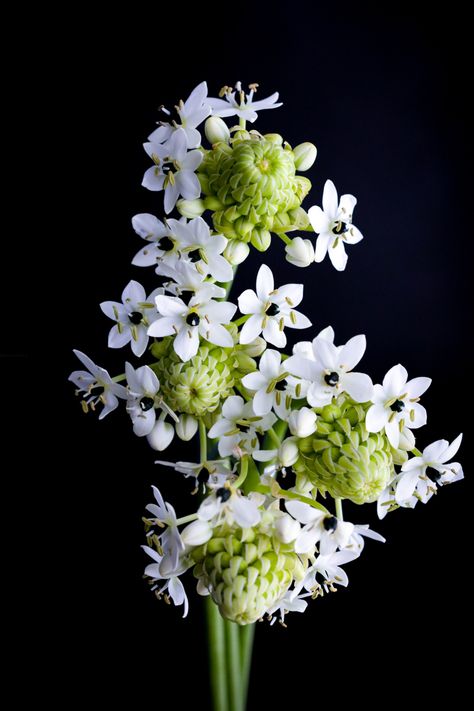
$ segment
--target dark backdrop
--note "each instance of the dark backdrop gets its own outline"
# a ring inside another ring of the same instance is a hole
[[[61,153],[53,189],[61,220],[51,226],[64,263],[54,279],[71,308],[57,335],[55,401],[60,403],[60,417],[45,418],[45,435],[54,454],[58,436],[67,454],[53,455],[49,495],[56,532],[53,549],[54,573],[45,582],[53,611],[47,622],[56,629],[57,661],[54,668],[76,699],[100,701],[109,709],[131,692],[138,706],[185,708],[192,703],[207,709],[206,664],[199,598],[191,592],[191,613],[183,622],[179,610],[156,602],[141,578],[143,566],[141,514],[150,497],[150,484],[155,481],[183,514],[193,505],[180,476],[154,466],[154,452],[133,435],[125,415],[111,416],[101,423],[82,414],[65,379],[77,365],[70,349],[79,347],[115,373],[130,351],[107,351],[106,342],[110,322],[99,311],[98,302],[117,298],[131,277],[153,288],[153,272],[132,267],[129,262],[142,243],[131,230],[130,216],[141,211],[161,212],[161,196],[139,187],[149,161],[141,146],[158,118],[157,106],[170,105],[205,78],[213,95],[225,83],[259,81],[261,98],[278,89],[285,106],[260,114],[257,129],[281,133],[292,145],[309,139],[318,145],[318,159],[309,174],[314,186],[309,204],[320,202],[324,180],[332,178],[340,192],[352,192],[359,200],[354,219],[366,238],[351,249],[346,272],[337,274],[328,261],[304,271],[285,263],[283,245],[276,238],[269,253],[253,255],[238,272],[238,290],[251,286],[262,260],[275,268],[278,282],[304,281],[304,311],[317,329],[333,324],[339,344],[364,331],[369,344],[362,368],[378,382],[389,367],[402,361],[411,376],[430,375],[434,381],[424,400],[429,412],[429,426],[419,432],[419,445],[466,430],[471,369],[468,249],[471,237],[470,161],[466,32],[460,19],[391,10],[327,11],[306,3],[288,3],[233,8],[231,19],[221,5],[192,12],[180,6],[129,11],[104,18],[93,12],[81,14],[55,38],[56,53],[48,73],[57,78],[53,124]],[[311,603],[306,614],[289,616],[287,629],[259,624],[251,695],[261,691],[276,710],[293,704],[379,703],[381,698],[401,696],[407,683],[415,682],[421,694],[434,675],[436,688],[446,690],[459,681],[452,667],[467,615],[463,588],[468,481],[444,490],[425,507],[397,512],[377,523],[372,506],[349,511],[354,521],[371,523],[389,539],[385,545],[369,542],[361,559],[348,566],[350,588]],[[166,451],[166,457],[194,458],[182,445]],[[470,478],[467,443],[460,454]],[[374,681],[384,684],[382,697],[374,691]]]

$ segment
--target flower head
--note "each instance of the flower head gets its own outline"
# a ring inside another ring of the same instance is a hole
[[[211,109],[207,99],[207,83],[204,81],[194,88],[185,102],[181,100],[175,108],[181,123],[174,122],[161,122],[158,128],[154,130],[149,137],[149,141],[159,144],[164,144],[165,146],[169,143],[176,131],[183,130],[187,149],[196,148],[201,144],[201,136],[197,128],[211,113]],[[164,113],[171,113],[163,108]]]
[[[181,254],[183,259],[190,260],[198,271],[205,276],[209,275],[221,282],[232,280],[233,276],[232,265],[221,255],[227,244],[227,239],[222,235],[212,235],[206,222],[199,216],[186,223],[180,220],[168,219],[168,225],[172,233],[179,241]]]
[[[78,389],[76,394],[83,394],[82,406],[86,413],[90,407],[94,412],[96,407],[100,402],[103,407],[98,419],[102,419],[108,414],[118,407],[118,398],[127,399],[127,391],[125,387],[113,381],[108,372],[104,369],[97,365],[85,354],[77,350],[73,350],[74,353],[88,370],[74,371],[69,376],[68,380],[74,383]]]
[[[347,255],[343,244],[356,244],[364,238],[361,233],[352,223],[352,214],[357,202],[355,197],[348,194],[342,195],[339,201],[336,189],[332,180],[327,180],[324,187],[323,196],[323,210],[318,206],[311,207],[307,212],[314,231],[319,234],[316,243],[315,262],[322,262],[327,253],[333,265],[338,271],[344,271],[347,261]]]
[[[157,377],[150,367],[145,365],[140,367],[135,370],[130,363],[126,363],[126,374],[129,392],[128,397],[127,410],[132,420],[134,433],[138,436],[142,436],[149,435],[155,426],[156,416],[155,407],[161,405],[162,401],[157,396],[160,385]]]
[[[267,349],[260,358],[259,369],[242,377],[242,383],[246,388],[255,392],[252,402],[252,406],[256,415],[262,416],[268,414],[273,408],[280,418],[285,420],[288,415],[291,402],[291,395],[286,392],[288,372],[285,367],[285,363],[281,359],[281,353],[272,349]]]
[[[109,333],[108,344],[109,348],[120,348],[129,343],[134,354],[138,357],[142,356],[148,345],[149,338],[147,332],[148,327],[158,316],[154,300],[157,295],[163,292],[163,288],[157,288],[147,297],[143,286],[132,279],[122,293],[122,302],[107,301],[100,304],[100,308],[106,316],[116,322]]]
[[[392,367],[385,376],[382,385],[375,384],[372,399],[374,404],[367,410],[366,425],[369,432],[378,432],[384,429],[391,444],[396,450],[399,446],[401,433],[406,429],[418,428],[426,424],[427,417],[425,408],[419,404],[419,398],[428,388],[431,383],[431,379],[426,377],[418,377],[408,381],[408,373],[402,365],[398,364]]]
[[[277,417],[272,413],[268,413],[264,417],[255,415],[251,402],[245,403],[242,397],[233,395],[228,397],[223,404],[221,416],[209,431],[209,438],[219,438],[218,449],[221,456],[223,457],[232,455],[238,457],[245,453],[253,453],[260,448],[257,432],[266,432],[275,422]]]
[[[285,347],[287,340],[284,331],[285,327],[300,329],[309,327],[311,323],[307,317],[294,309],[301,301],[303,297],[303,284],[289,284],[275,288],[273,275],[271,269],[267,265],[262,265],[257,275],[256,286],[256,292],[250,289],[243,292],[238,299],[239,308],[242,313],[250,316],[243,326],[240,335],[240,343],[244,344],[249,343],[262,333],[265,340],[278,347]]]

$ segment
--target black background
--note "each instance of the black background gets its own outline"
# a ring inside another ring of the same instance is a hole
[[[207,709],[206,658],[200,604],[189,576],[191,614],[183,622],[179,610],[156,601],[141,578],[143,566],[141,516],[155,482],[183,516],[195,506],[180,476],[154,465],[154,451],[133,435],[126,415],[116,413],[100,423],[83,415],[65,378],[77,365],[70,349],[80,348],[115,375],[131,352],[106,350],[109,322],[98,309],[99,301],[117,298],[131,277],[153,289],[153,270],[131,267],[130,260],[143,243],[131,230],[130,219],[137,212],[162,212],[160,194],[148,192],[139,186],[149,160],[140,146],[157,122],[159,104],[171,105],[205,78],[213,96],[223,84],[260,82],[260,98],[278,90],[285,106],[260,114],[256,129],[280,133],[293,145],[309,139],[319,147],[317,162],[308,174],[314,187],[307,205],[320,203],[324,180],[332,178],[340,192],[352,192],[359,200],[354,219],[366,239],[350,248],[347,271],[338,274],[327,261],[304,271],[285,263],[283,245],[275,237],[270,252],[253,255],[238,271],[238,291],[252,285],[260,262],[272,265],[278,283],[301,280],[305,285],[304,311],[313,321],[315,332],[332,323],[338,344],[363,331],[369,347],[360,367],[378,383],[388,368],[401,361],[413,376],[430,375],[434,383],[423,400],[429,411],[429,425],[419,432],[419,447],[442,437],[452,440],[468,423],[471,353],[468,299],[471,230],[469,113],[466,109],[468,40],[461,18],[389,9],[327,10],[303,2],[241,7],[205,6],[193,12],[177,5],[119,12],[105,17],[83,11],[54,38],[55,53],[47,72],[54,88],[52,120],[60,153],[53,182],[54,204],[61,217],[51,225],[62,265],[52,271],[58,291],[68,301],[70,314],[55,332],[55,411],[44,414],[44,435],[53,458],[47,485],[53,527],[52,572],[44,582],[51,607],[48,625],[58,652],[50,682],[58,674],[78,701],[99,700],[109,709],[131,692],[137,706],[185,708],[191,702]],[[416,683],[420,695],[428,684],[443,692],[460,682],[453,667],[468,612],[463,584],[468,532],[464,509],[469,481],[446,488],[425,507],[399,511],[377,523],[373,507],[347,509],[350,520],[371,523],[389,539],[385,545],[369,542],[361,559],[347,566],[350,588],[311,603],[305,615],[289,615],[287,629],[258,625],[251,698],[262,692],[272,707],[352,702],[376,705],[385,698],[401,698],[406,684]],[[198,453],[180,442],[165,453],[167,458],[193,459]],[[459,455],[470,478],[469,451],[466,441]],[[374,689],[375,682],[385,685],[381,696]]]

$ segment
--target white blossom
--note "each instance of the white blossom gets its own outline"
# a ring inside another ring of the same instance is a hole
[[[211,111],[207,98],[207,83],[204,81],[194,88],[185,102],[180,100],[176,110],[181,122],[180,124],[177,123],[161,122],[158,128],[153,131],[148,139],[153,143],[166,145],[170,140],[176,131],[181,130],[185,133],[186,145],[187,149],[196,148],[201,144],[201,135],[197,128],[209,115]],[[169,113],[165,108],[165,112]]]
[[[318,206],[311,207],[308,211],[308,216],[315,232],[319,234],[316,242],[315,261],[320,263],[328,253],[333,266],[339,271],[344,271],[347,261],[347,255],[343,244],[356,244],[364,238],[361,233],[352,223],[352,214],[357,202],[356,198],[350,194],[342,195],[339,202],[336,189],[332,180],[327,180],[324,187],[323,196],[323,210]]]
[[[257,450],[261,447],[256,432],[263,433],[273,426],[277,418],[273,413],[269,413],[262,417],[255,415],[251,402],[246,403],[241,396],[229,396],[223,403],[221,415],[209,431],[208,436],[212,438],[219,438],[218,449],[219,453],[222,457],[231,456],[239,457],[244,453],[253,454],[254,458]]]
[[[107,371],[94,363],[87,355],[77,350],[72,350],[87,370],[73,371],[68,378],[78,389],[76,394],[83,394],[83,408],[86,412],[89,408],[95,411],[96,406],[100,403],[104,406],[99,416],[99,421],[118,407],[118,398],[127,399],[128,395],[125,387],[117,383],[112,379]]]
[[[208,98],[207,101],[211,108],[213,116],[226,117],[237,115],[238,117],[253,123],[258,117],[257,111],[280,107],[282,103],[277,103],[279,95],[277,92],[266,98],[258,101],[254,101],[254,95],[258,86],[257,84],[249,85],[250,92],[247,95],[242,89],[241,82],[237,82],[233,92],[231,87],[224,87],[220,94],[226,98]]]

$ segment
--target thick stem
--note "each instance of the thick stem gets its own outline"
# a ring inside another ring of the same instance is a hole
[[[243,711],[242,687],[241,680],[241,663],[238,624],[226,620],[224,624],[225,628],[228,678],[229,685],[228,689],[229,693],[229,711]]]
[[[200,453],[200,463],[207,461],[207,434],[205,425],[201,419],[199,421],[199,431]]]
[[[208,596],[205,601],[208,636],[208,647],[211,689],[212,693],[214,711],[228,711],[227,685],[226,662],[226,644],[224,626],[224,621],[219,612],[219,609],[210,596]]]
[[[255,632],[255,623],[243,626],[239,629],[240,641],[241,663],[242,704],[243,711],[245,710],[247,698],[250,674],[254,636]]]

